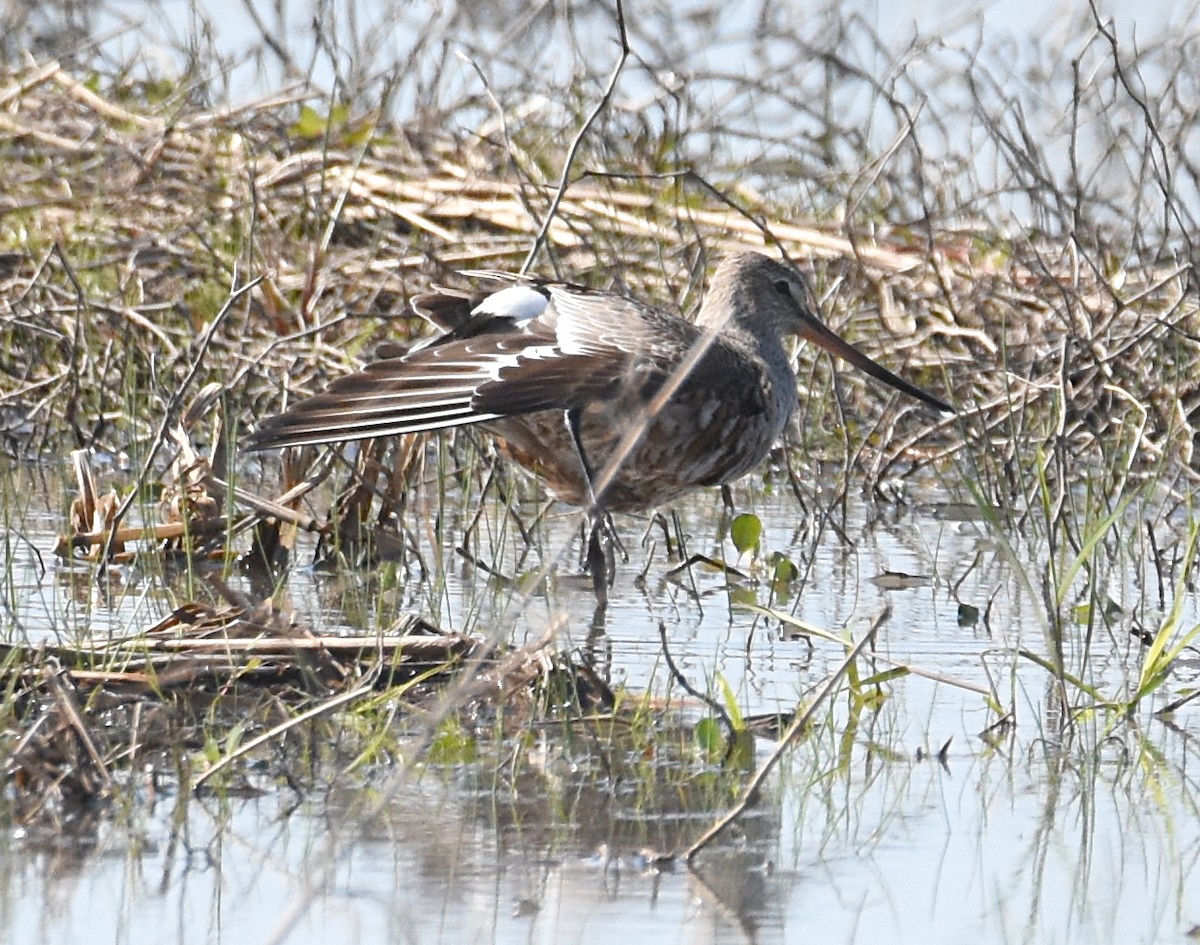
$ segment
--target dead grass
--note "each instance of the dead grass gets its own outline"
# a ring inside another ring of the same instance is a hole
[[[458,268],[519,266],[537,221],[556,195],[552,182],[521,179],[502,140],[408,132],[364,114],[335,127],[320,121],[318,141],[297,124],[298,98],[273,99],[230,111],[192,110],[184,101],[138,102],[136,89],[94,89],[52,63],[5,75],[0,93],[6,132],[0,226],[4,266],[0,314],[7,342],[0,354],[0,402],[9,449],[26,456],[61,449],[64,440],[114,453],[134,452],[191,369],[199,382],[219,383],[233,424],[279,407],[281,388],[304,392],[346,369],[377,340],[418,334],[420,326],[400,316],[406,296]],[[1189,263],[1125,266],[1115,257],[1088,260],[1077,243],[950,230],[923,234],[880,226],[869,240],[830,222],[785,217],[744,185],[719,186],[694,172],[646,180],[659,169],[625,153],[628,166],[607,177],[584,176],[565,189],[548,230],[546,266],[585,282],[620,285],[681,309],[695,301],[704,261],[732,245],[777,246],[815,271],[829,321],[874,355],[956,402],[963,417],[936,425],[906,405],[880,412],[877,390],[843,372],[836,398],[811,397],[800,418],[801,442],[819,454],[831,448],[813,437],[832,415],[873,420],[857,434],[869,483],[925,463],[942,463],[970,447],[994,498],[1025,489],[1016,471],[1035,447],[1068,453],[1076,469],[1190,470],[1200,418],[1197,307],[1189,292]],[[202,363],[195,363],[195,343],[236,286],[252,275],[263,279],[221,324]],[[826,368],[813,364],[803,378],[815,392],[828,385]]]
[[[309,733],[315,723],[382,697],[393,706],[387,717],[419,718],[436,707],[441,691],[468,672],[474,683],[454,707],[458,718],[494,717],[503,707],[508,732],[519,731],[539,704],[538,691],[552,686],[560,710],[589,713],[613,709],[614,696],[592,671],[544,649],[550,638],[524,648],[500,647],[478,637],[441,631],[415,617],[374,637],[315,635],[300,618],[266,603],[255,603],[217,582],[227,600],[218,605],[185,604],[150,629],[121,638],[69,646],[5,644],[0,650],[6,687],[5,724],[13,743],[4,760],[17,822],[63,825],[86,810],[98,812],[143,764],[170,757],[166,770],[192,770],[191,787],[197,788],[266,743],[276,750],[314,752]],[[394,734],[375,743],[375,753],[396,751]],[[230,739],[230,734],[260,730],[259,737]]]

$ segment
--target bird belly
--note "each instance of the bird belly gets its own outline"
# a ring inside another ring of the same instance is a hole
[[[651,418],[627,455],[616,465],[600,497],[600,504],[609,511],[632,512],[664,505],[699,487],[716,485],[737,479],[758,465],[771,449],[783,423],[763,414],[749,417],[718,405],[707,411],[669,402],[661,413]],[[501,453],[538,475],[556,498],[576,506],[589,505],[589,486],[570,436],[565,415],[560,412],[543,412],[489,422],[486,427],[497,436]],[[639,421],[636,409],[622,410],[620,403],[611,405],[590,404],[581,415],[580,437],[586,462],[594,479],[605,477],[626,436]]]

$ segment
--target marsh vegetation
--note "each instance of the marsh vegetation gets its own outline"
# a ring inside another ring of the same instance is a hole
[[[225,13],[251,22],[232,42],[203,5],[176,21],[153,3],[135,26],[104,5],[12,6],[0,15],[0,498],[4,527],[2,899],[14,942],[94,936],[140,942],[171,924],[183,940],[321,938],[512,941],[584,924],[583,940],[673,932],[679,922],[701,923],[721,940],[901,940],[1180,941],[1200,923],[1195,742],[1197,483],[1200,335],[1192,240],[1200,205],[1194,114],[1197,19],[1181,14],[1142,30],[1095,7],[1046,19],[1051,28],[1014,37],[984,12],[895,37],[891,14],[764,4],[753,10],[580,2],[562,5],[313,5],[314,33],[244,3]],[[938,418],[806,348],[797,353],[800,413],[770,460],[722,496],[714,489],[652,518],[617,517],[623,553],[605,605],[579,577],[580,521],[473,431],[365,443],[347,450],[248,455],[238,444],[255,421],[356,367],[380,344],[408,345],[428,333],[405,300],[465,269],[529,269],[693,312],[716,259],[735,246],[787,255],[811,277],[826,322],[883,364],[953,402],[957,415]]]

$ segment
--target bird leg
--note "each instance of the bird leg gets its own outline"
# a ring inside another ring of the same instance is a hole
[[[599,504],[594,489],[594,472],[586,456],[581,436],[581,412],[579,408],[569,408],[564,411],[564,420],[576,458],[579,465],[586,491],[587,504],[584,511],[590,519],[598,509]]]
[[[585,560],[585,571],[591,575],[594,593],[601,602],[606,601],[608,589],[613,585],[615,576],[614,534],[610,517],[606,514],[601,514],[597,519],[589,520],[585,526],[588,531]]]
[[[661,530],[665,545],[666,555],[669,561],[675,556],[675,543],[671,531],[671,524],[660,510],[654,510],[642,539],[642,545],[644,549],[650,544],[652,535],[656,528]]]
[[[594,489],[594,472],[586,456],[581,436],[581,411],[577,408],[568,408],[564,413],[565,422],[585,485],[587,502],[585,513],[586,550],[584,560],[585,571],[592,576],[593,588],[599,600],[604,601],[615,578],[615,548],[624,553],[617,538],[610,516],[603,510]]]

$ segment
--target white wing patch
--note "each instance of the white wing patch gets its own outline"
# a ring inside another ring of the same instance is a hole
[[[618,295],[599,291],[589,292],[552,284],[545,287],[551,292],[554,332],[563,354],[610,359],[620,356],[631,365],[636,358],[653,356],[650,351],[665,348],[668,354],[699,335],[690,324]]]
[[[488,296],[472,311],[472,315],[489,315],[495,317],[510,319],[519,327],[526,325],[543,314],[550,301],[544,294],[529,286],[515,285],[500,290]]]
[[[607,343],[603,337],[609,322],[620,324],[622,311],[610,298],[601,297],[598,305],[597,299],[590,296],[580,296],[567,287],[550,286],[551,292],[558,318],[555,324],[555,334],[562,354],[590,356],[610,350],[613,346]]]

